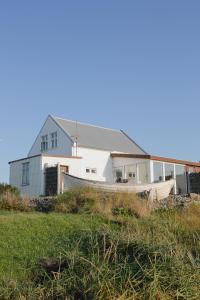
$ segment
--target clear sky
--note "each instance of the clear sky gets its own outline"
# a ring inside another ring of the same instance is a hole
[[[0,181],[8,181],[8,161],[26,156],[39,130],[48,114],[55,115],[94,124],[125,130],[147,151],[152,154],[197,161],[200,159],[200,0],[137,0],[103,0],[99,1],[77,0],[73,1],[63,0],[56,1],[48,0],[9,0],[0,2]]]

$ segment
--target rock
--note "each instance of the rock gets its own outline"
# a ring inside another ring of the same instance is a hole
[[[153,210],[159,209],[163,209],[179,207],[183,207],[187,205],[187,204],[192,202],[193,201],[191,197],[187,195],[170,195],[169,197],[164,199],[160,201],[157,201],[153,203]]]
[[[67,266],[67,262],[66,260],[62,260],[53,258],[41,258],[39,262],[39,266],[47,273],[50,274],[54,273],[63,272],[64,270]]]
[[[200,201],[200,195],[195,193],[191,193],[190,195],[191,199],[196,201]]]

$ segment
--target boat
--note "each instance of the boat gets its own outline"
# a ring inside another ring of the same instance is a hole
[[[85,179],[74,176],[64,172],[63,177],[63,190],[64,192],[72,188],[79,187],[89,187],[97,189],[102,189],[103,191],[112,192],[127,192],[139,194],[146,193],[144,194],[148,195],[148,199],[152,201],[157,200],[157,201],[162,200],[168,197],[173,188],[175,184],[175,180],[173,179],[167,181],[155,183],[151,183],[134,185],[129,183],[130,182],[124,183],[111,183],[98,181],[90,180]]]

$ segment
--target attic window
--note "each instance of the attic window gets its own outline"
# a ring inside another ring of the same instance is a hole
[[[50,137],[51,135],[51,148],[56,148],[57,146],[57,132],[52,132],[54,133],[51,133]]]
[[[48,149],[48,135],[45,135],[41,137],[41,152],[47,151]]]

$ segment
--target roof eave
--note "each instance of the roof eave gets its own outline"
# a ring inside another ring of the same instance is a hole
[[[156,156],[152,155],[140,155],[136,154],[122,153],[111,153],[111,157],[115,158],[119,157],[124,158],[134,158],[147,159],[156,161],[172,163],[179,164],[183,165],[196,167],[200,167],[200,163],[199,162],[195,162],[186,160],[181,160],[172,158]]]

